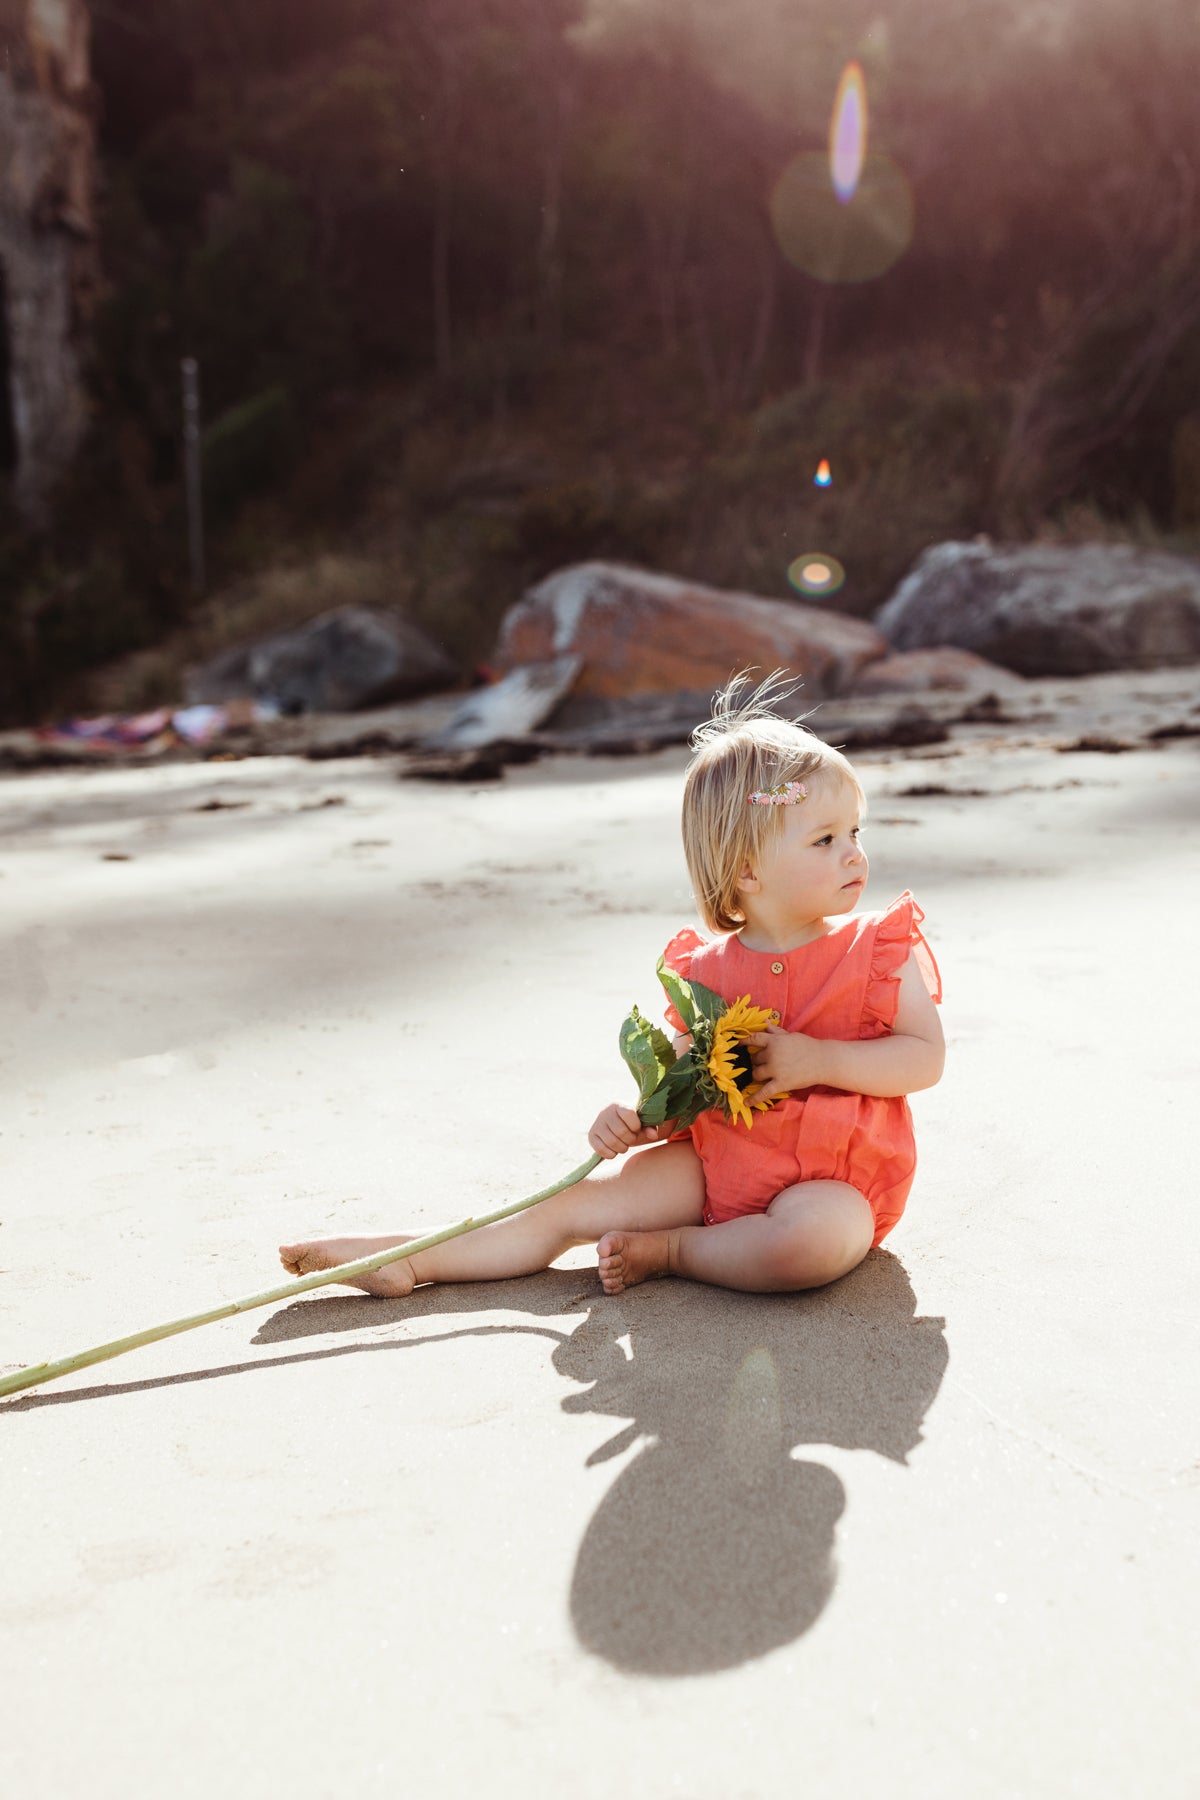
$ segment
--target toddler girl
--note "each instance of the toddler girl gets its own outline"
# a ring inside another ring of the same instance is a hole
[[[925,915],[907,890],[880,912],[855,915],[869,872],[860,838],[866,798],[850,762],[802,726],[774,715],[779,671],[744,698],[745,674],[716,696],[712,719],[695,731],[683,799],[683,842],[698,909],[712,938],[682,929],[664,951],[667,965],[732,1002],[744,995],[771,1015],[770,1027],[747,1040],[756,1087],[746,1089],[753,1123],[704,1112],[688,1129],[644,1128],[635,1110],[615,1102],[601,1113],[588,1134],[592,1149],[613,1164],[528,1210],[367,1274],[352,1284],[374,1294],[405,1295],[418,1283],[494,1279],[540,1271],[573,1246],[597,1241],[602,1288],[612,1295],[650,1276],[671,1274],[750,1291],[798,1290],[828,1283],[849,1272],[896,1225],[912,1185],[916,1159],[908,1094],[937,1084],[944,1065],[940,975],[919,927]],[[324,1240],[280,1246],[283,1266],[300,1276],[410,1241],[395,1235]],[[682,1035],[683,1020],[668,1006],[667,1018]]]

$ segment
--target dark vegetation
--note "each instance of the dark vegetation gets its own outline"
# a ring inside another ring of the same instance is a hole
[[[100,211],[106,286],[95,329],[93,437],[44,534],[31,537],[0,500],[0,715],[9,721],[115,694],[128,705],[172,697],[180,656],[351,598],[401,605],[469,667],[486,658],[499,616],[529,581],[570,560],[608,555],[782,598],[793,556],[824,549],[849,571],[838,605],[870,613],[929,542],[976,534],[1120,537],[1200,548],[1200,115],[1194,105],[1200,26],[1193,0],[1089,0],[1052,35],[1016,25],[1012,0],[722,5],[655,0],[586,22],[571,0],[96,0],[92,60],[102,102]],[[855,55],[867,69],[873,143],[905,171],[916,204],[913,242],[875,281],[827,288],[788,265],[770,230],[768,192],[793,154],[822,148],[839,71]],[[198,605],[188,589],[178,365],[190,353],[201,365],[210,598]],[[133,686],[97,688],[89,671],[140,649]],[[821,456],[834,464],[831,490],[811,486]]]

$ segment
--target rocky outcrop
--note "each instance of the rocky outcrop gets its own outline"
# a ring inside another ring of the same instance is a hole
[[[82,0],[0,0],[0,40],[7,53],[0,67],[0,457],[20,510],[34,522],[45,517],[54,485],[72,461],[87,426],[88,410],[80,366],[98,278],[92,202],[95,103],[88,62],[88,12]]]
[[[345,712],[453,685],[461,674],[449,657],[420,630],[399,615],[349,605],[326,613],[301,627],[225,653],[188,673],[184,687],[189,703],[220,703],[241,695],[275,702],[284,713]]]
[[[779,666],[802,678],[804,703],[848,691],[862,667],[888,653],[889,643],[867,622],[808,605],[731,592],[623,565],[595,562],[565,568],[534,587],[506,614],[493,662],[501,671],[570,654],[584,663],[572,696],[620,697],[641,694],[713,689],[741,669],[755,668],[764,676]]]
[[[1200,561],[1116,544],[1005,546],[977,543],[946,543],[928,550],[873,621],[899,651],[946,644],[970,650],[1024,676],[1079,675],[1121,668],[1146,669],[1200,661]]]
[[[946,691],[974,695],[990,693],[1001,695],[1021,688],[1024,680],[1009,670],[968,651],[945,645],[934,648],[897,653],[867,665],[858,675],[851,691],[853,697],[894,694],[923,694]]]

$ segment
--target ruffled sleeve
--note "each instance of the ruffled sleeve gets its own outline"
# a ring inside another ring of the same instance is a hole
[[[662,954],[667,966],[686,979],[690,975],[691,960],[695,951],[704,946],[704,940],[691,928],[684,928],[670,942]],[[676,1033],[685,1033],[688,1028],[674,1006],[668,1002],[665,1011],[665,1019]]]
[[[882,914],[876,927],[865,994],[861,1038],[880,1036],[893,1030],[898,1005],[901,972],[912,952],[932,1000],[940,1004],[943,998],[940,973],[932,951],[920,928],[926,915],[907,889]]]

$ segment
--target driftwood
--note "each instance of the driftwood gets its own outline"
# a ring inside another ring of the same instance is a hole
[[[468,696],[447,723],[421,741],[422,750],[437,753],[477,749],[500,742],[521,739],[551,718],[571,689],[584,664],[577,656],[562,656],[545,661],[519,666],[492,686],[482,688]]]

